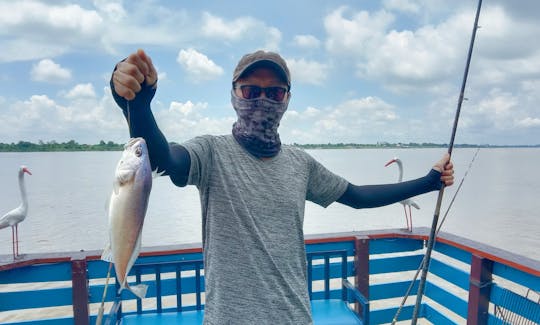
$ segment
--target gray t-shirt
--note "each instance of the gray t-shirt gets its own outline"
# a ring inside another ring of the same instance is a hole
[[[305,199],[325,207],[338,199],[346,191],[347,181],[329,171],[304,151],[290,146],[283,146],[279,154],[268,160],[257,159],[242,148],[231,135],[218,136],[203,136],[195,138],[183,144],[190,154],[191,166],[188,183],[198,187],[201,198],[205,273],[205,324],[312,324],[307,284],[307,270],[303,231]]]

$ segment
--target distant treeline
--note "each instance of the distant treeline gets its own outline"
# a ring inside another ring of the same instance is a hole
[[[306,149],[345,149],[384,148],[444,148],[448,147],[448,144],[424,143],[394,143],[381,142],[374,144],[341,143],[313,144],[299,144],[295,143],[292,145]],[[540,147],[540,144],[532,145],[501,145],[479,144],[455,144],[454,147],[459,148],[505,148],[516,147],[525,148]]]
[[[31,142],[24,141],[20,141],[17,143],[6,144],[4,143],[0,143],[0,152],[34,152],[57,151],[118,151],[123,150],[123,144],[118,144],[111,141],[106,142],[102,140],[97,144],[89,145],[91,144],[80,144],[73,140],[61,143],[54,141],[46,142],[40,141],[36,144]]]
[[[34,152],[57,151],[122,151],[124,144],[118,144],[111,141],[106,142],[102,140],[97,144],[80,144],[73,140],[61,143],[54,141],[46,142],[40,141],[37,143],[22,141],[10,144],[0,143],[0,152]],[[394,143],[381,142],[374,144],[338,143],[316,144],[300,144],[294,143],[293,146],[299,147],[305,149],[352,149],[375,148],[446,148],[448,144],[424,143]],[[486,144],[482,145],[472,144],[456,144],[455,147],[460,148],[495,148],[518,147],[528,148],[533,147],[540,147],[540,144],[534,145],[492,145]]]

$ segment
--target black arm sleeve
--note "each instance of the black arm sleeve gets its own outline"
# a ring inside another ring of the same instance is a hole
[[[170,176],[171,181],[178,186],[185,186],[187,183],[191,160],[188,152],[183,146],[173,143],[169,144],[165,137],[159,129],[150,108],[150,103],[156,91],[154,87],[147,85],[143,82],[141,91],[137,93],[135,98],[129,102],[124,98],[118,95],[115,90],[113,82],[111,77],[110,85],[113,97],[115,101],[122,110],[128,124],[131,137],[140,137],[144,138],[147,144],[152,169]],[[129,106],[129,115],[128,112],[128,104]]]
[[[425,176],[414,180],[392,184],[358,186],[349,183],[347,188],[343,195],[336,201],[357,209],[362,208],[370,208],[383,206],[398,202],[417,195],[440,189],[443,183],[440,181],[441,173],[433,169]]]

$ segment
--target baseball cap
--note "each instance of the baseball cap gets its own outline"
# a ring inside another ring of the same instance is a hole
[[[255,67],[261,66],[270,67],[274,69],[282,78],[287,84],[290,88],[291,84],[290,73],[286,63],[284,59],[277,53],[268,51],[258,50],[258,51],[244,55],[240,60],[234,71],[233,76],[233,83],[237,81],[245,72]]]

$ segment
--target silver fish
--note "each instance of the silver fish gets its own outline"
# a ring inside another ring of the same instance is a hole
[[[109,216],[109,244],[102,253],[102,260],[114,263],[116,276],[120,286],[119,293],[126,288],[138,297],[143,299],[146,294],[147,285],[128,286],[127,277],[140,251],[142,230],[152,185],[153,175],[149,159],[148,151],[145,140],[141,138],[133,138],[125,145],[121,158],[116,167],[114,184],[110,199],[108,212]]]

